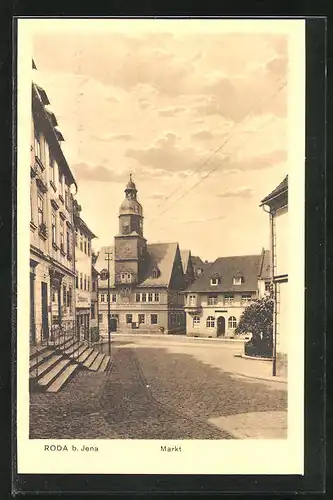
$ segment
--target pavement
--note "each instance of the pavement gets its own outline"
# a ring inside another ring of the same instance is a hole
[[[85,438],[114,439],[276,439],[287,437],[287,383],[264,379],[270,372],[270,363],[240,358],[235,356],[242,348],[241,343],[224,342],[220,343],[198,340],[193,341],[179,337],[138,337],[113,337],[111,349],[112,362],[110,371],[101,374],[82,371],[57,394],[32,393],[30,397],[30,438],[69,439]],[[104,349],[108,351],[108,345],[104,343]]]

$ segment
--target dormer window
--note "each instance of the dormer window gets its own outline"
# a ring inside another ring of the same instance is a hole
[[[236,275],[233,279],[233,284],[236,285],[242,285],[240,284],[244,283],[244,278],[240,275]]]
[[[132,281],[132,275],[129,273],[121,273],[121,282],[124,283],[131,283]]]
[[[152,279],[156,279],[160,276],[160,272],[158,268],[159,267],[154,267],[151,273],[151,277]]]
[[[221,281],[220,277],[216,276],[212,276],[214,277],[211,277],[210,284],[212,286],[216,286],[220,284],[221,282]]]

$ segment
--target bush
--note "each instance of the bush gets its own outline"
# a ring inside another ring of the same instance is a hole
[[[252,333],[252,339],[246,343],[244,347],[245,354],[250,356],[271,357],[273,352],[273,308],[274,304],[272,298],[268,297],[264,297],[255,301],[247,307],[246,307],[241,316],[235,332],[237,334],[248,333]]]

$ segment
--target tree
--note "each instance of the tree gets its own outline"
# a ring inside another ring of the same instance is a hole
[[[248,349],[245,345],[245,351],[252,351],[252,355],[263,355],[272,356],[273,339],[273,314],[274,302],[271,297],[262,297],[264,298],[258,299],[244,309],[235,331],[236,334],[248,333],[252,333],[252,338],[248,345]]]

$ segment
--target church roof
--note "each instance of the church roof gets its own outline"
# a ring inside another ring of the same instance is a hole
[[[180,250],[180,252],[182,263],[183,269],[183,273],[186,274],[188,265],[190,258],[191,254],[190,250]]]
[[[148,266],[141,282],[138,286],[141,287],[152,287],[169,286],[177,250],[178,248],[178,243],[158,243],[154,244],[148,244],[147,247],[148,254],[147,261]],[[152,278],[152,271],[157,268],[159,272],[158,278]]]
[[[248,292],[257,290],[258,286],[258,278],[260,271],[260,267],[262,256],[260,255],[249,255],[245,256],[241,256],[221,257],[211,264],[205,267],[203,274],[185,291],[194,292],[221,292],[246,291]],[[220,276],[221,282],[216,286],[211,286],[210,281],[212,276]],[[233,278],[238,275],[242,275],[244,281],[239,285],[233,285]]]

